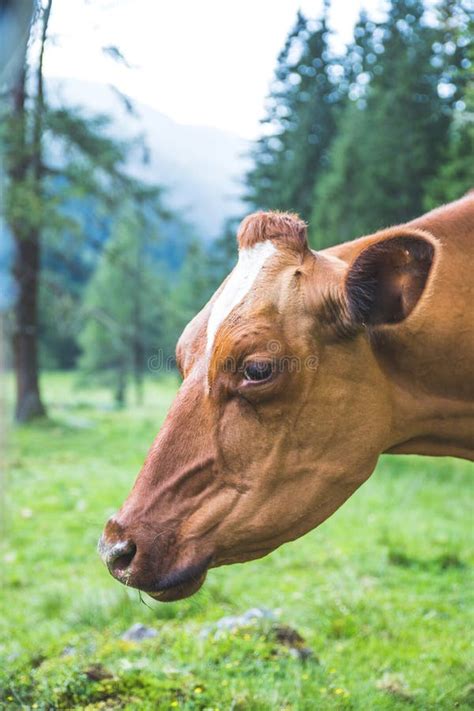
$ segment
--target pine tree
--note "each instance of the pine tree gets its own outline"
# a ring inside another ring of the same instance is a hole
[[[109,122],[105,116],[84,119],[78,110],[51,107],[48,103],[43,80],[43,63],[47,44],[49,20],[53,4],[52,0],[41,0],[31,34],[39,37],[37,57],[34,43],[30,46],[7,92],[7,98],[0,110],[0,141],[6,172],[4,215],[15,245],[14,275],[17,283],[18,292],[13,333],[13,353],[16,381],[16,420],[25,421],[44,414],[45,409],[40,396],[38,352],[39,321],[38,304],[42,275],[41,264],[45,240],[49,235],[56,239],[65,229],[81,231],[82,225],[68,213],[67,206],[71,199],[94,195],[94,202],[110,215],[125,199],[148,205],[157,212],[162,211],[159,190],[129,177],[125,171],[125,162],[132,145],[112,139],[107,134]]]
[[[233,268],[237,260],[237,242],[236,237],[240,220],[239,218],[232,217],[225,221],[221,235],[211,243],[209,253],[209,267],[211,286],[215,291]]]
[[[205,304],[212,294],[213,290],[209,256],[205,248],[198,240],[194,239],[190,243],[176,282],[170,294],[170,303],[173,315],[172,320],[172,330],[178,337],[187,324]]]
[[[443,159],[439,171],[428,184],[424,202],[427,210],[459,198],[470,190],[474,189],[474,87],[470,87],[467,91],[465,99],[465,108],[456,112],[450,129],[449,142],[443,155]]]
[[[38,16],[37,24],[39,28],[40,46],[36,70],[31,78],[35,85],[35,95],[28,114],[27,101],[28,59],[25,52],[22,64],[17,70],[11,88],[11,114],[4,108],[1,115],[3,147],[8,178],[5,211],[15,243],[15,256],[14,273],[18,288],[13,339],[13,347],[16,381],[16,420],[21,421],[44,415],[45,409],[40,396],[38,369],[38,295],[40,260],[40,226],[45,217],[42,178],[44,174],[42,136],[44,109],[43,67],[44,53],[52,2],[48,0]]]
[[[267,114],[263,123],[264,133],[257,143],[252,154],[254,166],[247,176],[248,193],[247,200],[255,208],[294,210],[307,220],[311,214],[313,185],[326,166],[328,150],[335,132],[337,109],[343,98],[342,85],[339,81],[334,70],[339,64],[330,52],[327,19],[329,4],[326,2],[323,17],[317,22],[310,21],[300,13],[279,57],[275,77],[267,103]]]
[[[283,156],[285,148],[284,140],[286,135],[292,130],[295,118],[292,107],[297,90],[298,76],[292,71],[291,62],[291,54],[294,46],[297,45],[306,27],[306,19],[299,11],[294,28],[290,31],[283,48],[278,57],[274,80],[266,104],[266,114],[262,121],[262,134],[251,151],[253,165],[246,177],[247,189],[246,199],[253,209],[281,209],[281,180],[280,171],[283,161]]]
[[[78,365],[84,377],[90,377],[113,388],[117,405],[125,405],[127,385],[130,380],[134,381],[137,402],[141,403],[143,395],[143,379],[148,358],[164,338],[164,330],[167,318],[166,313],[167,295],[165,281],[159,270],[159,266],[150,259],[150,247],[147,237],[147,230],[142,217],[129,207],[124,209],[115,224],[110,238],[105,247],[97,268],[86,290],[83,313],[84,325],[78,341],[83,351]]]
[[[445,65],[444,82],[450,89],[455,108],[447,145],[444,149],[439,170],[428,183],[425,199],[425,208],[430,209],[440,204],[457,199],[470,190],[474,189],[474,84],[473,76],[474,58],[474,44],[470,41],[474,33],[474,16],[468,12],[467,3],[448,0],[440,9],[445,39],[445,47],[449,47],[448,61]]]
[[[362,183],[363,177],[360,167],[367,156],[366,144],[369,127],[369,116],[354,103],[348,106],[341,121],[338,134],[331,148],[331,165],[329,170],[316,185],[313,200],[314,204],[312,217],[310,223],[310,241],[317,250],[347,240],[366,232],[367,216],[367,187]]]
[[[447,138],[454,99],[453,94],[441,96],[439,90],[445,74],[445,64],[442,57],[436,62],[436,51],[443,55],[443,28],[427,22],[424,16],[425,9],[422,0],[392,0],[387,20],[368,29],[369,42],[365,44],[366,57],[359,61],[354,82],[357,87],[362,77],[364,90],[354,91],[354,83],[350,93],[355,101],[349,103],[340,125],[338,135],[331,149],[331,168],[317,185],[315,191],[311,233],[314,246],[321,247],[412,218],[423,210],[426,187],[431,177],[439,168]],[[372,70],[368,72],[369,57],[372,61],[376,49],[378,54]]]

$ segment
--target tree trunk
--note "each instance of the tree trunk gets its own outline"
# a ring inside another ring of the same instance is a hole
[[[135,401],[138,406],[142,406],[144,401],[143,378],[143,363],[144,357],[142,345],[141,343],[135,343],[134,362],[134,372],[135,394]]]
[[[121,365],[117,372],[117,376],[115,394],[115,401],[117,408],[121,409],[125,406],[126,388],[126,382],[125,367]]]
[[[38,359],[38,297],[40,262],[40,227],[32,225],[26,226],[19,221],[13,220],[11,227],[16,249],[14,272],[17,282],[18,294],[15,312],[16,320],[13,342],[14,363],[16,376],[16,401],[15,418],[21,423],[46,414],[40,395]],[[32,149],[28,150],[26,104],[25,106],[26,60],[13,91],[13,110],[14,130],[19,132],[17,138],[16,155],[12,156],[10,167],[10,178],[13,184],[25,182],[30,173],[35,192],[41,198],[42,164],[42,129],[44,111],[43,68],[44,51],[48,25],[53,0],[49,0],[43,12],[40,51],[36,76],[36,97],[33,121]]]
[[[5,376],[7,369],[6,342],[5,344],[6,326],[4,313],[0,312],[0,540],[6,540],[7,531],[6,516],[6,502],[7,472],[7,440],[8,436],[7,427],[8,426],[6,414],[7,410],[6,405],[7,401],[6,384],[6,380]]]
[[[38,234],[30,228],[26,230],[19,220],[13,220],[10,224],[16,250],[14,272],[17,283],[18,293],[15,311],[15,329],[13,335],[13,350],[16,379],[16,405],[15,416],[18,421],[23,422],[46,413],[41,401],[39,388],[37,352],[37,305],[39,254],[39,243]],[[13,91],[13,115],[12,128],[15,132],[15,143],[10,160],[9,173],[12,184],[17,185],[26,182],[29,166],[26,132],[27,128],[25,99],[26,67],[20,73]]]
[[[40,397],[38,367],[37,324],[38,320],[37,313],[39,259],[40,252],[38,234],[31,233],[26,237],[15,235],[16,253],[15,273],[18,287],[18,297],[16,307],[16,323],[13,341],[13,349],[16,378],[16,403],[15,418],[21,423],[46,414]]]
[[[138,406],[143,405],[143,379],[144,353],[142,317],[141,308],[141,290],[142,286],[139,282],[135,291],[133,308],[134,314],[134,319],[132,337],[132,353],[133,375],[135,390],[135,401]],[[137,282],[142,272],[137,269]]]
[[[143,261],[144,241],[140,240],[137,246],[135,269],[136,267],[136,288],[134,293],[133,312],[134,321],[133,325],[132,346],[133,374],[135,389],[135,394],[136,404],[139,406],[143,405],[143,375],[145,354],[143,320],[142,315],[142,292],[143,286],[142,282],[144,267]],[[144,234],[145,226],[140,223],[140,228]]]

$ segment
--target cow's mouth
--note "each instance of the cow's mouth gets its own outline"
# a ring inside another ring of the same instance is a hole
[[[179,600],[191,596],[200,589],[206,578],[207,572],[210,562],[209,558],[197,565],[190,566],[165,576],[160,580],[157,589],[144,591],[154,599],[161,602],[170,602]]]
[[[148,592],[147,594],[159,602],[174,602],[191,596],[199,590],[204,583],[207,573],[206,571],[198,580],[194,580],[187,583],[183,583],[174,587],[154,592]]]

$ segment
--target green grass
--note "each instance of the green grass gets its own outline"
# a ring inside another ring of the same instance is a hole
[[[177,383],[171,378],[148,384],[146,406],[118,412],[108,408],[108,393],[75,388],[73,375],[47,375],[44,386],[52,420],[11,430],[6,498],[6,535],[1,547],[2,581],[0,655],[0,708],[174,709],[361,709],[468,709],[474,704],[474,685],[469,685],[472,662],[473,471],[468,463],[451,459],[384,457],[375,474],[330,520],[312,533],[261,560],[211,571],[203,590],[194,597],[174,604],[141,603],[137,592],[123,588],[107,574],[96,553],[96,543],[105,520],[124,499],[172,399]],[[303,663],[262,628],[251,628],[216,639],[199,633],[223,615],[241,613],[256,605],[276,610],[281,622],[299,630],[315,655]],[[159,635],[142,643],[123,642],[120,635],[136,621],[154,627]],[[99,663],[111,675],[101,680],[91,680],[91,666]]]

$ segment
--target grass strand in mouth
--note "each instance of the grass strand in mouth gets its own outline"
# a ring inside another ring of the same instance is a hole
[[[141,604],[145,605],[148,608],[152,610],[153,609],[144,599],[141,591],[138,591],[138,596]]]
[[[472,465],[458,460],[385,456],[378,471],[331,519],[307,536],[259,561],[211,570],[200,593],[186,600],[163,605],[124,587],[112,579],[94,551],[104,521],[123,500],[143,460],[143,455],[175,392],[177,379],[150,380],[146,404],[120,413],[99,408],[109,394],[100,390],[81,392],[82,410],[90,425],[87,429],[71,426],[77,398],[73,374],[48,374],[44,378],[45,395],[52,393],[51,421],[14,430],[10,447],[6,539],[1,542],[2,590],[0,597],[0,707],[77,708],[114,708],[200,708],[303,709],[403,709],[409,704],[418,709],[468,709],[470,702],[470,621],[472,617],[473,514]],[[305,663],[274,643],[257,626],[217,638],[201,635],[211,623],[226,615],[239,615],[254,606],[279,611],[279,619],[299,631],[315,655]],[[157,636],[139,643],[122,640],[122,634],[137,622],[157,630]]]

